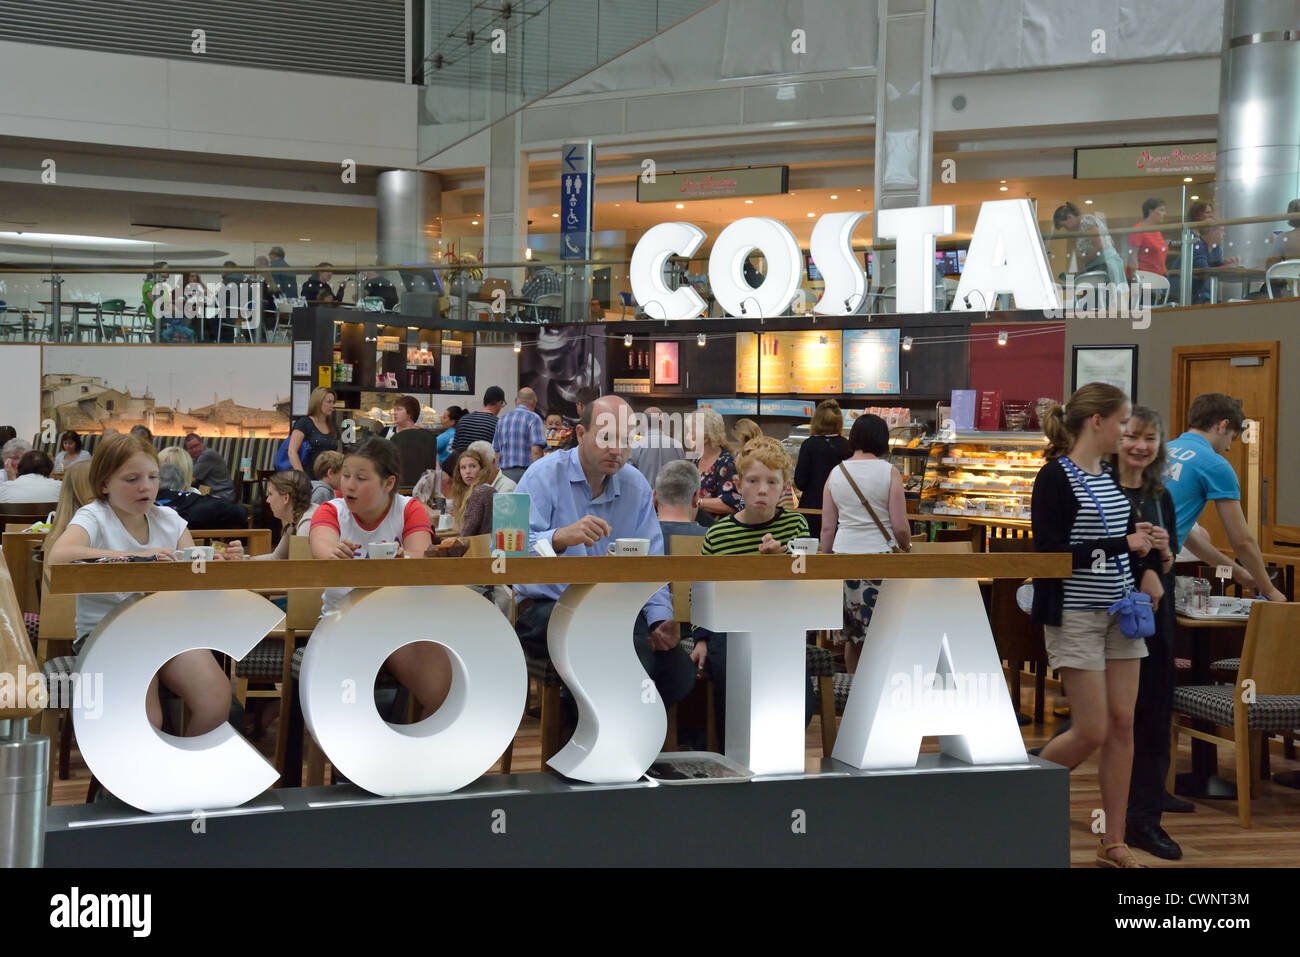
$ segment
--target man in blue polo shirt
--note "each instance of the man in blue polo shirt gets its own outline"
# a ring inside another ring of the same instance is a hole
[[[649,554],[662,555],[665,550],[648,483],[638,470],[627,466],[631,409],[621,397],[605,396],[586,406],[577,427],[578,447],[549,454],[527,469],[515,491],[530,495],[530,545],[540,539],[548,541],[557,555],[606,556],[609,544],[620,537],[649,539]],[[638,614],[631,638],[639,660],[655,683],[665,707],[685,698],[695,683],[695,667],[682,648],[668,590],[665,586],[652,595]],[[517,603],[516,630],[528,655],[549,658],[546,638],[550,615],[565,586],[553,584],[515,585]]]
[[[1195,524],[1208,501],[1213,501],[1238,562],[1234,563],[1234,579],[1255,588],[1261,596],[1274,601],[1286,601],[1285,596],[1271,585],[1259,547],[1247,524],[1240,502],[1240,485],[1234,470],[1224,456],[1245,426],[1240,400],[1216,392],[1195,397],[1188,414],[1188,431],[1168,443],[1164,481],[1175,504],[1178,538],[1200,559],[1211,564],[1225,564],[1224,557],[1211,543],[1208,534]]]

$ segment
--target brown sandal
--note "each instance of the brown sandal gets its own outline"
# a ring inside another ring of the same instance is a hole
[[[1144,868],[1147,867],[1136,859],[1126,844],[1122,842],[1109,844],[1105,844],[1101,838],[1099,849],[1097,853],[1096,862],[1099,867],[1108,868]],[[1125,853],[1117,858],[1110,857],[1108,852],[1116,848],[1123,848]]]

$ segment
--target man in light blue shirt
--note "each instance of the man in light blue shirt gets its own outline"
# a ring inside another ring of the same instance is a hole
[[[665,551],[649,485],[636,469],[625,466],[629,450],[628,427],[632,416],[630,407],[618,396],[606,396],[586,406],[577,429],[578,447],[555,452],[533,464],[524,474],[516,491],[530,495],[530,546],[539,540],[547,540],[557,555],[604,556],[614,539],[643,538],[650,541],[649,554],[663,555]],[[674,619],[670,593],[665,586],[651,596],[639,613],[631,639],[647,674],[653,678],[666,707],[683,699],[695,684],[695,667],[679,645],[680,631]],[[516,628],[527,655],[549,658],[546,637],[551,612],[565,586],[553,584],[515,585],[517,603]]]
[[[1195,397],[1188,414],[1189,431],[1167,443],[1167,461],[1163,478],[1175,505],[1178,538],[1196,557],[1213,565],[1232,565],[1235,580],[1248,587],[1255,587],[1262,597],[1275,601],[1286,601],[1285,596],[1271,585],[1259,547],[1247,524],[1240,500],[1240,485],[1235,471],[1224,456],[1230,450],[1232,442],[1243,430],[1245,421],[1240,400],[1217,392]],[[1234,563],[1215,548],[1205,530],[1195,524],[1208,501],[1213,501],[1222,524],[1237,558]]]

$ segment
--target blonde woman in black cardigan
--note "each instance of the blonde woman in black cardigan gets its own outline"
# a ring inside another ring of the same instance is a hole
[[[1145,640],[1125,637],[1109,608],[1134,586],[1133,571],[1154,546],[1150,523],[1135,524],[1132,505],[1117,484],[1104,458],[1116,454],[1131,405],[1123,391],[1113,386],[1093,382],[1075,391],[1064,407],[1054,406],[1043,419],[1049,444],[1046,463],[1034,482],[1031,517],[1036,550],[1073,554],[1073,573],[1067,580],[1036,579],[1032,618],[1044,626],[1049,665],[1059,670],[1071,703],[1072,726],[1041,749],[1040,757],[1074,769],[1100,747],[1099,774],[1105,829],[1096,858],[1100,867],[1142,867],[1123,840],[1133,753],[1133,724],[1141,658],[1148,654]],[[1155,574],[1147,568],[1140,583],[1146,588],[1159,589]]]

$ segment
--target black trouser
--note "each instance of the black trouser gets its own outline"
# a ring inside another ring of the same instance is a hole
[[[652,678],[665,708],[682,700],[691,692],[695,682],[695,667],[679,644],[668,651],[656,651],[650,648],[648,641],[649,626],[643,611],[638,615],[631,638],[637,655],[648,676]],[[526,654],[539,658],[550,658],[547,643],[547,628],[556,601],[543,599],[534,601],[517,610],[516,630]]]
[[[1128,826],[1160,825],[1166,781],[1170,759],[1170,730],[1175,679],[1172,603],[1173,587],[1170,581],[1156,616],[1156,633],[1147,639],[1148,655],[1140,661],[1140,681],[1134,716],[1134,748],[1127,816]]]

